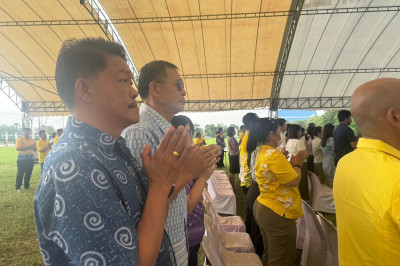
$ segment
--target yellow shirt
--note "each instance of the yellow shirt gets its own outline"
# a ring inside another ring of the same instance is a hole
[[[246,131],[240,146],[240,157],[242,169],[242,172],[240,177],[241,181],[241,186],[244,186],[249,187],[251,184],[252,179],[250,170],[249,169],[249,165],[248,167],[247,162],[248,154],[246,148],[248,139],[249,131]]]
[[[47,138],[46,140],[40,139],[37,143],[38,161],[39,163],[43,163],[46,157],[50,150],[51,149],[48,149],[44,152],[43,153],[41,152],[40,151],[45,148],[49,145],[49,141]]]
[[[243,133],[242,131],[239,136],[239,140],[243,139],[245,135],[244,131]]]
[[[60,136],[58,135],[57,134],[53,140],[53,145],[52,146],[54,147],[58,141]]]
[[[204,142],[204,139],[202,138],[196,138],[195,140],[195,144],[198,145],[199,145],[200,149],[204,148],[205,146],[203,142]]]
[[[283,185],[292,181],[298,177],[297,173],[293,168],[285,156],[277,149],[266,145],[259,146],[259,148],[255,165],[255,173],[260,192],[260,196],[256,199],[262,204],[281,216],[285,213],[285,218],[292,219],[296,219],[302,216],[302,211],[301,198],[298,187],[288,187]]]
[[[31,146],[33,144],[35,144],[35,140],[31,138],[29,139],[24,138],[26,137],[20,137],[16,142],[16,149]],[[32,149],[28,149],[23,151],[18,151],[19,154],[33,154],[34,152],[34,150]]]
[[[398,265],[400,261],[400,151],[389,145],[379,140],[361,138],[358,142],[356,150],[346,155],[340,160],[336,170],[333,192],[335,201],[338,237],[339,259],[340,265]]]

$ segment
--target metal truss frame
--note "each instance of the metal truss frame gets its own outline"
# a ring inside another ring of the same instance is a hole
[[[286,27],[284,40],[283,50],[280,51],[279,58],[277,64],[277,71],[278,73],[274,76],[273,85],[270,96],[273,100],[270,109],[274,111],[278,111],[278,104],[277,100],[279,97],[281,87],[284,75],[284,73],[289,56],[292,44],[295,34],[298,22],[300,18],[300,14],[305,0],[297,0],[294,8],[296,12],[291,18]]]
[[[189,112],[225,111],[234,110],[244,110],[270,108],[273,99],[269,98],[263,99],[250,99],[246,100],[242,99],[234,100],[211,100],[187,101],[185,107],[184,111]],[[324,97],[282,98],[275,100],[277,101],[278,109],[289,109],[310,110],[331,109],[350,108],[350,104],[351,96],[344,96],[342,97]],[[45,117],[49,112],[54,113],[68,113],[69,111],[62,101],[53,101],[51,102],[23,102],[22,107],[23,105],[22,111],[28,114],[33,113],[36,115],[42,113]],[[269,110],[269,117],[277,117],[277,110]]]
[[[256,18],[271,17],[293,16],[296,14],[296,10],[289,10],[287,11],[263,12],[240,13],[226,14],[202,15],[182,16],[160,17],[134,18],[125,18],[105,20],[104,19],[98,20],[53,20],[31,21],[0,21],[0,26],[56,26],[63,25],[61,26],[75,25],[93,25],[101,23],[105,25],[111,21],[114,24],[127,24],[150,23],[161,23],[165,22],[168,23],[172,22],[193,21],[216,20],[223,20]],[[400,6],[377,6],[375,7],[361,7],[343,8],[321,9],[317,9],[301,10],[299,14],[302,15],[318,15],[337,14],[383,12],[400,12]],[[85,6],[89,2],[93,2],[93,0],[81,0]],[[100,11],[100,9],[96,9],[96,3],[94,7],[93,7],[95,13]],[[87,8],[91,10],[92,8]]]
[[[23,105],[24,101],[23,100],[12,86],[5,81],[7,80],[1,77],[0,78],[0,90],[16,105],[18,109],[23,110]]]
[[[343,69],[321,70],[298,70],[294,71],[290,70],[282,72],[258,72],[236,73],[219,73],[197,74],[190,74],[180,75],[184,79],[192,79],[221,78],[244,77],[253,77],[272,76],[280,74],[284,76],[301,75],[323,75],[346,74],[371,73],[395,73],[400,72],[400,68],[365,68],[361,69]],[[14,76],[12,77],[3,77],[2,79],[5,81],[50,81],[55,79],[55,76],[33,77],[20,77]]]
[[[127,57],[127,63],[133,74],[133,80],[137,86],[137,81],[139,76],[139,72],[124,44],[113,24],[115,24],[113,20],[109,19],[108,15],[102,11],[104,10],[97,1],[91,0],[80,0],[80,2],[90,14],[93,18],[95,23],[91,24],[97,24],[108,38],[122,45],[125,49]]]

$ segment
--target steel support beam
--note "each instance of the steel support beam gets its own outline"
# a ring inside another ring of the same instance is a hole
[[[273,99],[272,104],[270,109],[273,111],[278,111],[278,102],[275,100],[279,98],[280,91],[287,62],[289,57],[290,51],[295,34],[300,15],[304,2],[304,0],[297,0],[295,6],[294,5],[295,10],[295,14],[288,21],[286,27],[282,44],[276,68],[277,73],[274,77],[272,88],[270,96]]]
[[[301,75],[323,75],[346,74],[369,73],[396,73],[400,72],[400,68],[369,68],[367,69],[344,69],[322,70],[302,70],[292,71],[290,70],[282,72],[284,76]],[[181,75],[182,78],[187,79],[194,79],[217,78],[245,77],[253,77],[272,76],[280,74],[280,72],[250,72],[246,73],[219,73],[215,74],[211,73],[207,74],[189,74]],[[55,79],[55,76],[33,77],[19,77],[16,76],[12,77],[3,77],[3,81],[51,81]]]
[[[238,13],[228,14],[201,15],[183,16],[159,17],[133,18],[116,18],[112,19],[102,20],[103,25],[110,21],[114,24],[127,24],[150,23],[164,23],[188,21],[222,20],[241,19],[272,17],[292,16],[297,12],[294,10],[289,10],[285,11],[265,12]],[[321,9],[317,9],[301,10],[300,15],[317,15],[358,13],[385,12],[400,12],[400,6],[378,6],[376,7],[361,7],[343,8]],[[52,20],[28,21],[0,21],[0,26],[58,26],[66,26],[70,25],[74,26],[81,25],[93,25],[98,24],[97,20]],[[93,0],[89,0],[85,2],[92,1]]]
[[[103,12],[104,8],[97,1],[91,0],[80,0],[81,3],[90,14],[93,18],[96,23],[102,30],[109,39],[114,41],[120,44],[125,48],[127,59],[127,63],[133,74],[133,80],[137,86],[138,76],[139,78],[139,72],[124,44],[117,31],[113,24],[115,23],[111,20],[105,12]]]
[[[19,110],[23,111],[23,103],[24,103],[22,99],[18,94],[14,88],[9,84],[8,84],[4,78],[0,77],[0,90],[16,105]]]
[[[24,102],[23,107],[23,111],[29,114],[30,113],[43,113],[43,115],[47,115],[45,114],[49,112],[58,113],[62,113],[69,112],[69,111],[66,107],[62,101],[48,101],[44,102],[36,101],[34,102]]]

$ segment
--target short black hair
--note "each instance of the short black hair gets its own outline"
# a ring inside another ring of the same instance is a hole
[[[22,129],[24,130],[22,131],[30,131],[31,133],[31,129],[27,127],[26,127]]]
[[[320,126],[318,126],[314,128],[313,132],[313,136],[317,136],[318,134],[322,132],[322,127]]]
[[[283,126],[286,122],[286,120],[282,118],[277,118],[276,121],[277,121],[279,126]]]
[[[69,39],[64,42],[58,55],[56,66],[55,77],[58,94],[67,107],[71,110],[74,106],[75,90],[75,84],[77,79],[94,77],[106,69],[107,65],[106,55],[114,55],[119,56],[126,61],[126,53],[124,47],[116,42],[108,41],[100,37],[97,38]]]
[[[250,122],[254,119],[258,118],[257,114],[253,113],[250,112],[243,116],[242,121],[244,125],[245,128],[248,129],[249,129],[250,125]]]
[[[241,125],[240,128],[240,130],[243,130],[244,129],[244,125]]]
[[[233,137],[234,136],[233,132],[234,134],[235,128],[233,127],[229,127],[227,130],[227,134],[229,137]]]
[[[201,136],[201,132],[197,132],[196,135],[197,139],[199,136],[200,134]]]
[[[300,125],[296,124],[291,124],[290,128],[289,126],[288,128],[287,135],[288,133],[287,137],[290,139],[298,139],[298,133],[301,129]]]
[[[350,117],[351,116],[351,112],[347,110],[340,110],[337,115],[338,121],[341,122]]]
[[[141,98],[144,99],[148,97],[149,91],[149,84],[153,81],[158,82],[162,82],[166,79],[167,75],[167,68],[178,70],[177,66],[169,62],[161,60],[156,60],[148,63],[142,67],[139,74],[138,85],[138,92]]]
[[[186,116],[182,115],[176,115],[178,116],[174,116],[171,121],[171,125],[177,128],[182,125],[183,126],[189,125],[190,129],[190,134],[193,135],[194,133],[194,126],[191,120],[191,119]]]
[[[41,134],[47,132],[45,130],[40,130],[38,133],[40,136]]]
[[[279,126],[278,122],[274,119],[270,118],[259,118],[255,127],[257,141],[258,143],[262,143],[266,141],[268,141],[270,133],[271,132],[276,132]]]
[[[63,132],[63,129],[61,128],[59,129],[57,129],[57,133]]]
[[[223,128],[221,127],[220,126],[217,130],[216,134],[217,132],[217,134],[221,132],[222,130],[223,132]]]

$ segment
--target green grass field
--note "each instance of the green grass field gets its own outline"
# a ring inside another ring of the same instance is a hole
[[[43,265],[38,245],[33,215],[33,199],[40,177],[40,166],[35,164],[30,184],[32,189],[26,190],[22,189],[22,193],[17,194],[15,190],[15,182],[17,170],[16,162],[17,152],[14,147],[1,147],[0,150],[0,265]]]

